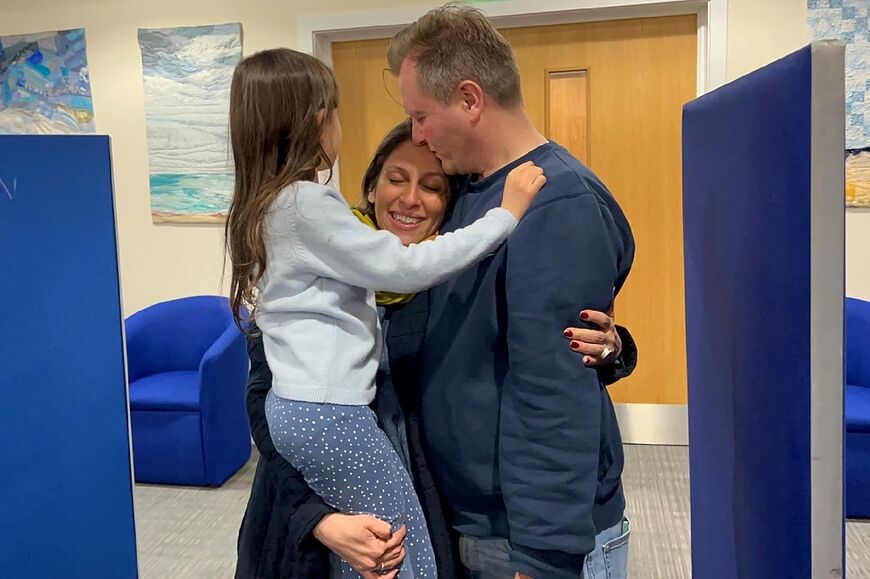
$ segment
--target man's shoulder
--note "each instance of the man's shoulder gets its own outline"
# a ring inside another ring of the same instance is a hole
[[[605,217],[614,220],[620,229],[627,232],[630,228],[623,211],[615,197],[597,175],[562,146],[552,142],[534,161],[542,168],[547,179],[547,183],[538,194],[527,213],[529,215],[547,207],[551,209],[547,211],[547,220],[568,220],[576,224],[578,219]]]
[[[538,196],[534,205],[562,199],[576,198],[589,195],[598,197],[603,193],[609,194],[600,179],[586,166],[563,147],[555,143],[551,143],[534,162],[542,168],[547,179],[547,183]]]

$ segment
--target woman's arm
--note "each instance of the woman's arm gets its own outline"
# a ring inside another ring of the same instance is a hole
[[[633,373],[637,365],[637,359],[638,351],[635,343],[627,328],[618,325],[614,327],[621,343],[621,349],[618,355],[617,355],[598,366],[599,377],[604,385],[609,385],[629,376]]]
[[[592,310],[583,310],[580,314],[581,321],[588,325],[584,328],[573,327],[565,329],[564,334],[572,351],[582,354],[584,365],[597,367],[600,379],[606,386],[630,375],[637,366],[637,346],[627,328],[615,325],[612,316],[606,313]]]

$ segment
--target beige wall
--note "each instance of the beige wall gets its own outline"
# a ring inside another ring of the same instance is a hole
[[[864,209],[847,209],[846,214],[846,295],[870,300],[870,210]]]
[[[16,3],[21,9],[7,9],[5,0],[0,6],[0,35],[79,27],[85,27],[97,132],[111,135],[119,238],[122,288],[125,314],[129,314],[158,301],[188,295],[221,292],[223,230],[219,225],[152,225],[148,184],[148,165],[141,64],[136,28],[242,22],[244,38],[243,45],[246,53],[274,46],[295,46],[296,14],[388,7],[397,3],[386,0],[320,0],[316,2],[297,2],[285,0],[33,0],[28,5]]]
[[[148,170],[140,60],[136,28],[242,22],[245,53],[278,45],[295,46],[296,15],[429,3],[421,0],[320,0],[316,3],[287,0],[87,0],[33,0],[25,7],[14,9],[0,8],[0,35],[77,27],[87,28],[87,42],[97,130],[112,136],[124,308],[127,315],[156,301],[200,293],[215,293],[221,290],[222,228],[215,226],[152,225],[148,189]],[[798,48],[807,42],[806,0],[729,0],[727,77],[731,80]],[[870,299],[870,263],[866,250],[870,245],[870,212],[852,211],[847,217],[847,293]]]
[[[729,81],[802,47],[809,41],[809,31],[806,23],[807,11],[807,0],[729,0],[727,73]],[[846,294],[870,300],[870,210],[847,209],[846,220]]]
[[[727,78],[732,80],[796,50],[807,44],[809,36],[807,22],[807,0],[728,0]]]

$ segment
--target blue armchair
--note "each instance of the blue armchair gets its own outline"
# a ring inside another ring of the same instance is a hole
[[[248,370],[246,339],[234,323],[227,298],[216,296],[197,296],[155,304],[126,319],[126,337],[135,478],[140,482],[214,486],[220,486],[250,458],[251,440],[244,399]]]
[[[845,406],[846,440],[845,444],[846,494],[846,508],[847,518],[870,518],[870,302],[852,298],[846,298],[846,383]]]

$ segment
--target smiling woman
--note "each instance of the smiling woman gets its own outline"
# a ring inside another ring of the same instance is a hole
[[[410,121],[406,120],[398,125],[386,136],[366,171],[363,181],[364,197],[359,210],[371,219],[379,228],[387,230],[399,237],[404,244],[418,243],[436,234],[452,195],[451,183],[434,154],[425,146],[415,145],[412,141]]]

